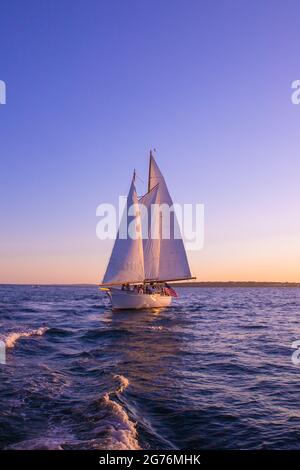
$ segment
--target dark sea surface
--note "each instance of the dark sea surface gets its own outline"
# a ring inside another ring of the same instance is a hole
[[[300,447],[300,367],[291,362],[292,342],[300,338],[300,288],[178,288],[180,296],[169,309],[157,311],[128,311],[112,313],[108,300],[96,287],[30,286],[0,286],[0,338],[7,343],[7,364],[0,367],[0,448],[31,449],[217,449],[294,449]]]

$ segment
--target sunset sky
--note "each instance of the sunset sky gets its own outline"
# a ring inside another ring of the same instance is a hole
[[[1,5],[0,50],[0,77],[7,85],[7,105],[0,105],[0,283],[95,283],[101,280],[112,244],[96,239],[96,207],[102,202],[116,203],[119,195],[128,193],[133,167],[144,181],[137,181],[138,194],[145,192],[149,149],[155,147],[159,166],[164,174],[174,201],[182,203],[203,203],[205,207],[205,241],[203,251],[188,253],[192,272],[200,280],[300,281],[300,107],[291,103],[291,83],[300,78],[299,46],[300,42],[300,2],[294,1],[108,0],[61,0],[3,0]]]

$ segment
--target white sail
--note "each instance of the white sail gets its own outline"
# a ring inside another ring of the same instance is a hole
[[[191,278],[191,274],[182,238],[175,238],[174,234],[179,234],[179,230],[177,218],[175,213],[171,212],[169,229],[170,237],[165,239],[161,230],[159,249],[158,275],[157,279],[159,280],[186,279]],[[165,204],[166,206],[171,207],[173,206],[173,202],[169,193],[165,180],[156,163],[151,152],[150,155],[149,178],[148,186],[149,192],[158,184],[158,193],[157,197],[161,205]],[[145,258],[145,263],[148,261]],[[145,270],[147,273],[147,266]]]
[[[110,285],[115,284],[143,282],[145,277],[144,268],[143,246],[141,234],[141,224],[139,206],[135,187],[133,179],[127,199],[127,207],[125,207],[121,224],[122,228],[126,224],[127,230],[127,234],[126,238],[121,238],[119,229],[112,252],[102,284]],[[127,215],[129,207],[131,215]],[[135,237],[129,236],[135,233]]]
[[[143,239],[144,264],[145,274],[145,279],[158,279],[159,275],[160,245],[160,235],[159,218],[153,210],[154,206],[159,204],[159,185],[157,185],[143,196],[139,201],[141,212],[142,235]]]
[[[164,179],[151,152],[150,154],[148,193],[138,200],[133,179],[127,199],[127,206],[124,211],[121,226],[127,228],[127,237],[122,237],[119,229],[103,281],[103,285],[108,285],[128,283],[137,283],[149,280],[159,280],[164,281],[168,280],[191,279],[191,274],[182,238],[178,237],[179,231],[178,223],[175,212],[170,210],[170,218],[165,218],[164,211],[160,212],[157,208],[161,209],[163,205],[170,209],[174,206]],[[168,231],[163,232],[168,221]],[[128,207],[131,207],[131,211],[128,215]]]

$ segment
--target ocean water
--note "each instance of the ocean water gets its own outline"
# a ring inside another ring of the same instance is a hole
[[[7,365],[0,365],[0,448],[27,449],[178,449],[295,449],[300,447],[300,367],[291,362],[292,342],[300,338],[300,288],[178,288],[180,296],[169,309],[157,311],[121,312],[112,313],[107,297],[93,286],[83,287],[44,286],[36,288],[29,286],[0,286],[0,338],[7,343]]]

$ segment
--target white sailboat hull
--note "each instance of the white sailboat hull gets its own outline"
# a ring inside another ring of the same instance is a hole
[[[137,293],[125,291],[118,289],[111,289],[109,294],[111,301],[113,309],[137,309],[160,308],[167,307],[171,304],[172,300],[171,296],[156,294],[151,294]]]

